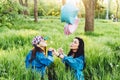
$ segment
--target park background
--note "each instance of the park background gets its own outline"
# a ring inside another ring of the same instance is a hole
[[[61,46],[63,48],[65,53],[67,54],[69,50],[69,45],[73,38],[77,36],[83,38],[85,45],[86,69],[84,70],[85,80],[119,80],[120,78],[120,21],[120,0],[79,0],[79,7],[80,11],[78,16],[80,19],[79,25],[77,29],[74,33],[67,36],[64,33],[64,27],[65,23],[60,22],[60,17],[62,2],[61,0],[0,0],[0,80],[32,80],[32,75],[30,71],[26,70],[25,65],[25,57],[26,55],[33,46],[31,44],[31,40],[32,40],[34,36],[38,35],[47,36],[48,38],[48,48],[51,47],[57,49]],[[54,57],[55,61],[50,68],[55,70],[55,75],[52,76],[56,76],[58,80],[72,80],[73,77],[70,72],[66,73],[65,71],[65,67],[61,60],[56,57]],[[39,74],[35,73],[35,80],[39,80]],[[47,71],[46,73],[45,80],[47,80]]]

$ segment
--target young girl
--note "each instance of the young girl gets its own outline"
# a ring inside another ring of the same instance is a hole
[[[67,56],[66,57],[63,53],[63,50],[61,49],[59,49],[57,53],[55,50],[54,55],[55,55],[62,59],[62,61],[66,64],[66,68],[72,70],[73,70],[75,78],[77,79],[75,80],[84,80],[83,70],[85,66],[85,62],[84,51],[84,43],[82,39],[78,37],[75,37],[75,39],[73,39],[73,41],[70,46],[70,50]]]
[[[45,79],[43,78],[45,73],[46,67],[47,66],[48,66],[53,62],[52,49],[49,49],[48,52],[48,57],[44,56],[46,55],[46,46],[47,46],[46,42],[42,36],[37,36],[33,39],[32,44],[34,47],[32,50],[30,50],[26,57],[25,64],[26,62],[26,68],[32,68],[32,72],[33,71],[39,72],[41,76],[41,80]]]

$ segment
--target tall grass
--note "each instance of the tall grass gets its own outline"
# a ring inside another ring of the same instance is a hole
[[[73,38],[76,36],[83,38],[83,39],[85,43],[85,51],[86,63],[86,67],[84,71],[85,80],[119,80],[120,72],[120,27],[120,23],[110,21],[102,20],[95,20],[95,31],[93,32],[84,33],[84,19],[81,19],[78,29],[72,34],[68,36],[65,36],[63,31],[64,25],[64,23],[61,23],[59,19],[41,19],[38,23],[34,23],[34,22],[30,20],[24,21],[20,20],[15,22],[14,21],[15,25],[9,28],[10,27],[0,27],[0,80],[32,80],[34,74],[34,76],[35,80],[40,80],[40,76],[38,73],[31,73],[31,71],[30,70],[26,70],[24,61],[26,55],[31,48],[32,50],[31,41],[35,35],[41,35],[46,36],[50,39],[47,40],[48,45],[48,49],[50,47],[57,49],[61,46],[63,48],[65,53],[67,54],[69,50],[69,45]],[[65,67],[61,60],[56,57],[54,57],[55,60],[54,65],[49,66],[56,71],[55,72],[55,73],[57,77],[57,80],[73,80],[74,76],[70,72],[66,72]],[[45,76],[45,80],[47,80],[47,75],[47,71]]]

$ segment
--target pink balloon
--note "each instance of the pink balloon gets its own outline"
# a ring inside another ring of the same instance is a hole
[[[73,33],[77,28],[79,23],[79,19],[78,18],[76,19],[75,20],[74,24],[68,24],[66,23],[64,27],[64,33],[65,35],[69,35]]]

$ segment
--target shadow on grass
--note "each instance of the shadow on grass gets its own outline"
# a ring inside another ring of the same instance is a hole
[[[83,33],[87,36],[91,36],[96,37],[103,36],[103,34],[101,33],[89,32],[87,32]]]

